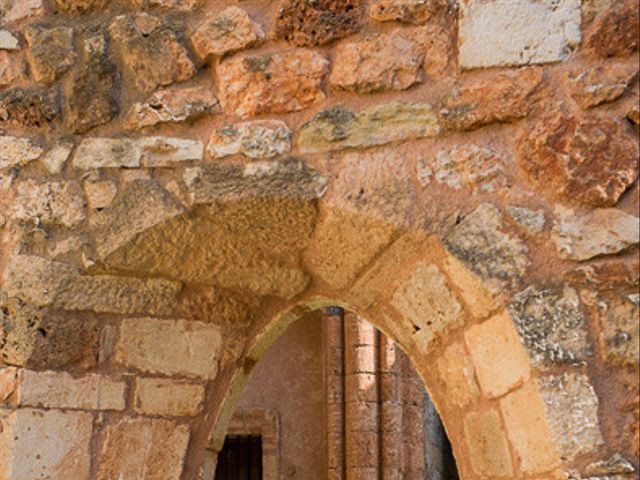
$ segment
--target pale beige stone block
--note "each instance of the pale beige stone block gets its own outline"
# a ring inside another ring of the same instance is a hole
[[[205,390],[204,385],[158,378],[138,378],[136,381],[134,407],[136,412],[150,415],[173,416],[193,416],[198,414],[203,403]]]
[[[498,477],[511,477],[513,473],[513,467],[506,435],[502,427],[499,414],[495,409],[478,412],[469,412],[464,419],[464,437],[469,450],[469,459],[476,475],[485,475],[491,478]]]
[[[466,353],[463,344],[457,343],[448,347],[443,354],[438,360],[437,365],[438,371],[441,378],[445,384],[447,400],[458,406],[462,407],[470,402],[479,395],[480,391],[476,381],[474,368],[470,356]]]

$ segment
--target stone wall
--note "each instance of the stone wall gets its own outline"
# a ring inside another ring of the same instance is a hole
[[[294,319],[323,305],[344,305],[370,321],[405,350],[426,385],[445,424],[463,479],[631,478],[639,466],[638,327],[638,6],[635,0],[359,0],[305,2],[296,0],[4,0],[0,5],[0,268],[0,399],[0,479],[197,480],[209,441],[220,442],[249,372],[273,340]]]

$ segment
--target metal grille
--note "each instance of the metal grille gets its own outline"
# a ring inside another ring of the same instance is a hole
[[[262,440],[261,436],[255,435],[230,435],[225,438],[225,442],[223,448],[218,457],[218,464],[216,470],[215,480],[262,480]]]

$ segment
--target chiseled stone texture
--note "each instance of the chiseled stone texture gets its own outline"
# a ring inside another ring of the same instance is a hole
[[[0,170],[7,169],[12,167],[24,165],[40,157],[43,152],[43,148],[35,144],[32,139],[24,137],[19,137],[2,135],[0,138]]]
[[[403,23],[416,24],[424,24],[440,11],[446,7],[446,0],[376,0],[371,4],[369,12],[370,17],[378,21],[384,22],[391,21],[398,21]]]
[[[78,59],[73,44],[73,29],[65,27],[58,27],[48,28],[44,26],[35,26],[25,29],[24,36],[28,47],[27,54],[35,80],[40,83],[48,84],[54,81],[72,66]]]
[[[210,137],[207,149],[210,156],[214,158],[221,158],[231,155],[240,154],[253,159],[269,159],[285,153],[291,150],[291,142],[292,132],[283,121],[275,120],[259,120],[257,121],[244,122],[224,126],[214,131]]]
[[[611,208],[596,209],[581,215],[567,209],[558,208],[557,212],[559,219],[554,225],[552,239],[555,243],[558,254],[561,258],[582,261],[601,255],[607,255],[617,253],[627,248],[638,244],[640,240],[640,222],[639,218],[617,209]]]
[[[297,46],[308,46],[321,45],[356,32],[360,29],[361,0],[318,0],[311,2],[304,0],[284,0],[277,11],[276,24],[276,37],[285,39]]]
[[[200,25],[191,37],[191,41],[195,51],[201,60],[205,61],[217,56],[221,56],[255,45],[264,39],[264,33],[261,26],[250,19],[244,10],[235,6],[230,6],[217,14],[207,19]]]
[[[300,48],[269,54],[235,57],[223,61],[217,68],[220,100],[225,110],[243,118],[264,113],[283,113],[301,110],[325,99],[325,95],[321,89],[321,82],[328,70],[329,63],[321,54],[308,49]]]
[[[425,186],[430,184],[432,180],[456,190],[463,188],[483,192],[494,192],[507,186],[508,178],[504,167],[506,162],[502,154],[491,147],[475,145],[460,145],[447,149],[442,149],[432,158],[423,158],[418,161],[417,168],[418,179]]]
[[[0,478],[8,480],[38,480],[42,479],[61,480],[71,479],[78,480],[90,480],[90,447],[93,420],[91,413],[53,410],[42,410],[25,408],[17,410],[0,410],[0,448]]]
[[[138,89],[145,91],[149,91],[161,86],[189,79],[196,73],[196,69],[185,47],[180,43],[171,27],[163,23],[159,18],[143,13],[139,13],[132,15],[123,15],[115,17],[109,28],[110,34],[120,53],[124,64]]]
[[[580,373],[567,373],[560,375],[551,375],[540,377],[538,381],[545,406],[549,426],[558,446],[562,459],[570,460],[580,455],[592,452],[598,447],[604,443],[600,430],[600,423],[598,417],[598,399],[594,390],[586,376]]]
[[[637,141],[627,133],[619,121],[606,114],[590,114],[584,117],[579,117],[558,111],[535,125],[533,129],[529,126],[522,131],[518,147],[518,165],[532,183],[538,188],[552,196],[600,207],[613,206],[638,176],[638,148]]]
[[[189,438],[189,428],[185,425],[180,425],[172,421],[166,420],[141,417],[136,418],[126,417],[105,427],[99,460],[97,480],[106,480],[132,479],[141,480],[179,480],[182,472],[183,464],[183,458],[186,452]]]
[[[638,73],[638,66],[633,64],[615,63],[612,64],[595,66],[587,69],[577,70],[572,74],[568,76],[568,84],[573,98],[584,108],[591,108],[605,103],[614,101],[622,96]]]
[[[540,289],[530,286],[514,295],[513,300],[508,307],[521,338],[528,350],[533,365],[540,366],[549,366],[553,364],[580,364],[586,361],[591,352],[585,324],[585,317],[582,312],[580,300],[576,291],[566,284],[561,287]]]
[[[397,141],[436,136],[440,131],[437,116],[430,104],[418,103],[392,102],[373,106],[357,112],[339,106],[320,112],[302,125],[298,137],[298,143],[301,153],[312,153],[362,147],[375,146]]]
[[[514,327],[513,322],[508,313],[504,312],[499,314],[480,324],[470,327],[465,333],[465,341],[470,352],[480,385],[486,396],[496,397],[506,393],[528,378],[529,374],[529,360]]]
[[[28,370],[22,370],[19,378],[18,403],[21,406],[52,408],[65,408],[91,410],[123,410],[125,406],[125,383],[103,375],[93,374],[85,375],[75,378],[64,372],[47,371],[39,372]]]
[[[174,375],[212,379],[216,376],[222,347],[222,338],[220,328],[216,325],[193,321],[144,318],[123,319],[120,329],[120,337],[116,347],[114,360],[119,364],[155,374]]]
[[[213,92],[207,85],[192,87],[172,87],[157,91],[144,100],[133,104],[125,117],[125,128],[133,130],[137,130],[146,127],[169,122],[175,123],[193,120],[211,113],[216,113],[219,109],[218,101]]]
[[[445,244],[449,251],[463,262],[468,268],[479,276],[487,288],[493,292],[499,291],[504,287],[514,287],[520,283],[528,264],[527,254],[528,250],[525,244],[519,238],[512,236],[504,231],[502,212],[493,204],[486,203],[481,205],[465,216],[453,229],[445,240]]]
[[[447,332],[462,326],[463,322],[461,305],[447,286],[445,277],[436,266],[423,263],[418,263],[417,267],[408,280],[393,293],[391,304],[403,317],[412,324],[414,339],[424,351],[427,351],[435,340]]]
[[[134,407],[136,412],[147,415],[174,416],[193,416],[198,414],[204,400],[204,387],[200,384],[157,378],[137,378],[134,397]]]
[[[397,30],[392,33],[370,36],[355,42],[342,42],[333,52],[332,70],[328,80],[332,85],[360,93],[367,93],[390,90],[404,90],[416,83],[422,81],[421,67],[425,53],[423,46],[412,37],[416,36],[402,30]]]
[[[525,117],[529,114],[536,102],[536,94],[540,89],[544,78],[542,70],[536,67],[489,74],[465,83],[457,90],[442,101],[440,112],[444,126],[452,130],[472,130],[488,124],[511,122]]]
[[[599,302],[600,309],[599,315],[600,333],[599,339],[604,357],[611,365],[626,365],[633,366],[638,364],[640,357],[640,297],[636,294],[625,297],[617,297],[608,301]]]
[[[564,60],[581,41],[581,0],[510,0],[506,2],[502,0],[465,0],[460,4],[459,35],[459,63],[462,68],[470,68],[537,64]]]
[[[464,418],[464,436],[469,452],[469,460],[475,473],[479,475],[491,477],[509,477],[513,475],[513,464],[506,435],[502,426],[499,414],[496,410],[477,411],[467,412]]]

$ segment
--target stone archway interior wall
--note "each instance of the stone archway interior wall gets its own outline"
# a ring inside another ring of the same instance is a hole
[[[212,430],[216,448],[247,376],[265,348],[290,321],[318,305],[345,304],[395,340],[418,369],[447,428],[463,478],[630,478],[639,467],[638,334],[638,4],[632,0],[358,0],[305,2],[297,0],[4,0],[0,5],[0,364],[0,478],[11,480],[61,479],[96,480],[192,480],[198,477]]]

